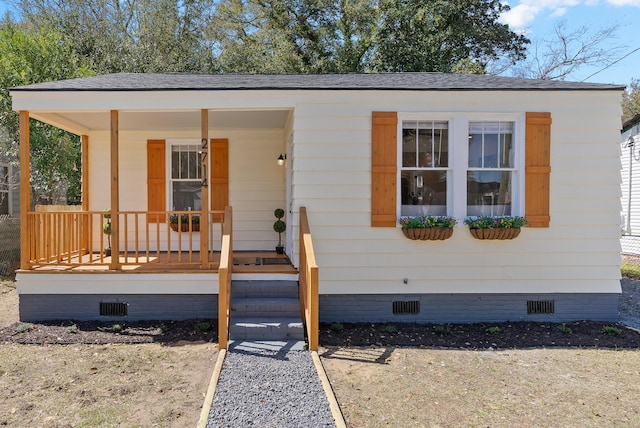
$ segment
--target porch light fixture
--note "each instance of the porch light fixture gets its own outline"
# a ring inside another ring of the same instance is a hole
[[[277,163],[279,166],[283,166],[285,162],[286,158],[286,155],[280,154],[278,158],[277,159]]]

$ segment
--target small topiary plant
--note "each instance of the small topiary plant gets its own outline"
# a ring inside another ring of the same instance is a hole
[[[273,230],[279,234],[279,241],[276,247],[277,254],[284,254],[284,249],[282,245],[281,237],[282,233],[284,233],[286,229],[286,223],[281,220],[285,214],[283,209],[279,208],[274,211],[274,216],[278,219],[273,225]]]

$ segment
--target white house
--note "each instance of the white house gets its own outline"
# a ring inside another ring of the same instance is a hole
[[[622,236],[621,242],[622,248],[622,252],[626,254],[640,256],[640,182],[639,178],[640,170],[640,113],[622,124],[621,144],[622,178],[621,186],[622,200],[621,222]]]
[[[286,210],[285,248],[293,266],[263,266],[272,279],[295,276],[301,262],[300,207],[306,207],[319,275],[319,317],[321,321],[382,321],[461,322],[513,320],[565,321],[583,319],[616,320],[620,273],[620,160],[618,144],[623,86],[520,79],[493,76],[409,73],[397,74],[299,75],[200,75],[114,74],[12,88],[13,108],[22,113],[23,145],[28,149],[28,118],[43,121],[79,135],[83,145],[83,212],[56,217],[23,211],[22,269],[17,277],[21,319],[100,318],[99,302],[128,302],[128,318],[218,317],[220,222],[231,218],[221,212],[227,205],[233,209],[232,244],[236,258],[244,251],[272,251],[279,237],[272,229],[275,208]],[[418,241],[406,239],[397,223],[398,216],[447,213],[460,220],[450,240]],[[470,215],[524,215],[530,222],[514,240],[475,240],[462,221]],[[171,212],[201,218],[200,231],[173,232],[168,225]],[[114,231],[110,238],[101,233],[104,209],[110,208]],[[236,264],[233,279],[265,274]],[[119,257],[107,257],[103,252],[108,237]]]

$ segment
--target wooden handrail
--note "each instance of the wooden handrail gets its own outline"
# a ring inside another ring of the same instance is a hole
[[[199,249],[194,241],[194,233],[198,233],[199,227],[194,219],[203,214],[199,211],[166,211],[162,212],[132,211],[111,212],[111,220],[118,215],[120,230],[120,265],[137,265],[151,262],[166,265],[192,263],[210,267],[213,257],[214,247],[210,244],[208,254],[199,254]],[[27,269],[43,265],[63,265],[67,266],[110,265],[106,250],[109,246],[108,241],[114,237],[103,234],[103,225],[107,222],[102,211],[60,211],[28,212],[26,226],[29,232],[27,246]],[[214,236],[222,236],[221,230],[214,231],[214,219],[222,217],[223,211],[210,211],[208,215],[209,223],[209,230],[200,233],[206,233],[212,245]],[[150,219],[163,219],[167,227],[166,236],[157,226],[155,233],[150,233]],[[177,225],[173,225],[177,233],[171,231],[170,216],[184,217],[188,220],[183,224],[179,219]],[[166,253],[166,259],[160,259],[161,253]],[[177,243],[172,249],[172,241]]]
[[[224,213],[224,219],[222,229],[222,239],[220,261],[218,272],[219,285],[218,308],[218,333],[219,349],[227,349],[228,345],[228,340],[231,298],[231,287],[233,263],[232,234],[232,207],[226,206]]]
[[[319,269],[316,263],[311,234],[307,216],[306,207],[300,207],[300,216],[299,256],[300,260],[299,267],[300,304],[309,343],[309,350],[317,351],[319,343],[319,298],[318,294],[319,276]]]

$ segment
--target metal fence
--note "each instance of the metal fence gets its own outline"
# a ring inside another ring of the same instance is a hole
[[[20,263],[20,224],[19,217],[14,217],[6,215],[0,215],[0,276],[8,276],[14,274]]]
[[[622,260],[623,264],[628,264],[640,268],[640,235],[623,234],[621,238]]]

